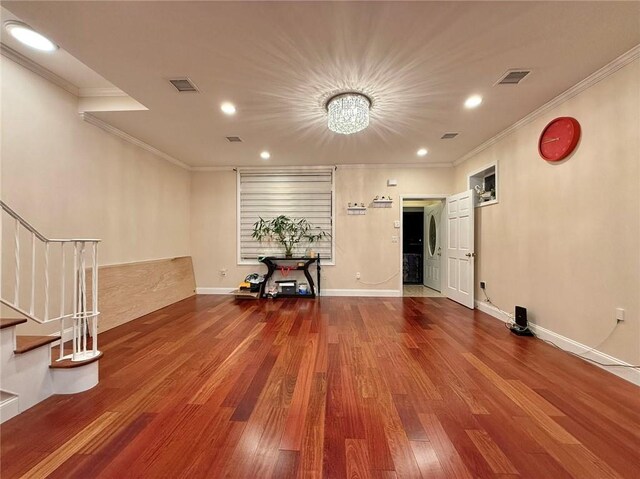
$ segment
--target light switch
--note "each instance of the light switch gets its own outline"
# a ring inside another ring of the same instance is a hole
[[[395,220],[394,223],[394,228],[400,228],[400,222],[399,220]]]

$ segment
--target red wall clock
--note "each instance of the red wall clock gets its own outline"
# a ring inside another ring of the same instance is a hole
[[[579,122],[575,118],[569,117],[558,117],[550,122],[543,130],[540,136],[538,147],[541,157],[546,160],[553,162],[562,160],[571,154],[576,147],[580,138],[581,130]]]

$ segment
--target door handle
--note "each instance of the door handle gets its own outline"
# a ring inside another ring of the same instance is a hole
[[[470,257],[474,257],[477,255],[474,253],[468,253],[464,256]]]

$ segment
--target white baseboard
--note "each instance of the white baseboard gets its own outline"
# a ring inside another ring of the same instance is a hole
[[[19,399],[18,395],[11,393],[14,395],[0,402],[0,424],[16,416],[20,413]]]
[[[230,294],[237,288],[223,287],[219,288],[211,287],[196,287],[196,294],[207,295],[223,295]]]
[[[483,301],[475,300],[475,308],[492,316],[497,319],[501,320],[501,321],[506,323],[510,321],[510,318],[506,314],[502,313],[499,309],[492,305]]]
[[[398,290],[363,289],[321,289],[321,296],[332,296],[355,297],[398,297],[402,296],[402,292]]]
[[[594,360],[603,363],[624,366],[630,366],[630,364],[609,355],[596,350],[590,351],[590,347],[530,322],[529,324],[530,328],[540,339],[550,341],[562,349],[577,354],[582,354],[586,358]],[[612,366],[603,366],[593,363],[591,363],[636,385],[640,386],[640,370],[629,368]],[[493,306],[485,302],[475,301],[476,309],[486,313],[495,318],[507,323],[510,319],[503,313]]]
[[[366,297],[397,297],[402,296],[402,292],[398,290],[354,289],[321,289],[321,296]],[[236,288],[224,288],[202,287],[196,287],[196,294],[211,295],[224,295],[232,293]]]

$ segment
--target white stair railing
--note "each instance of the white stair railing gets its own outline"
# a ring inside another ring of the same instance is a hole
[[[14,276],[13,295],[6,294],[3,290],[0,302],[32,320],[42,324],[59,321],[61,342],[59,360],[68,359],[75,361],[82,361],[98,355],[97,340],[99,310],[98,309],[98,239],[47,239],[25,220],[0,200],[1,210],[14,220],[14,238],[13,242],[14,258],[12,265],[6,264],[3,273],[7,275],[7,269],[12,266]],[[51,276],[54,272],[59,274],[59,315],[50,318],[52,297],[51,292]],[[30,271],[21,271],[21,236],[25,235],[29,236],[31,249]],[[64,341],[67,321],[72,321],[72,353],[65,355]],[[60,265],[57,273],[51,262],[52,246],[59,246]],[[44,245],[44,258],[42,270],[37,268],[37,243]],[[68,300],[67,278],[71,273],[73,277],[72,301]],[[28,301],[25,301],[26,291],[21,290],[21,281],[27,275]],[[67,264],[67,253],[73,247],[73,270]],[[39,279],[43,279],[42,291],[36,286]],[[43,313],[41,317],[38,313],[39,308]],[[86,275],[89,268],[90,274]],[[90,344],[87,337],[91,338]],[[42,296],[38,296],[39,290]]]

